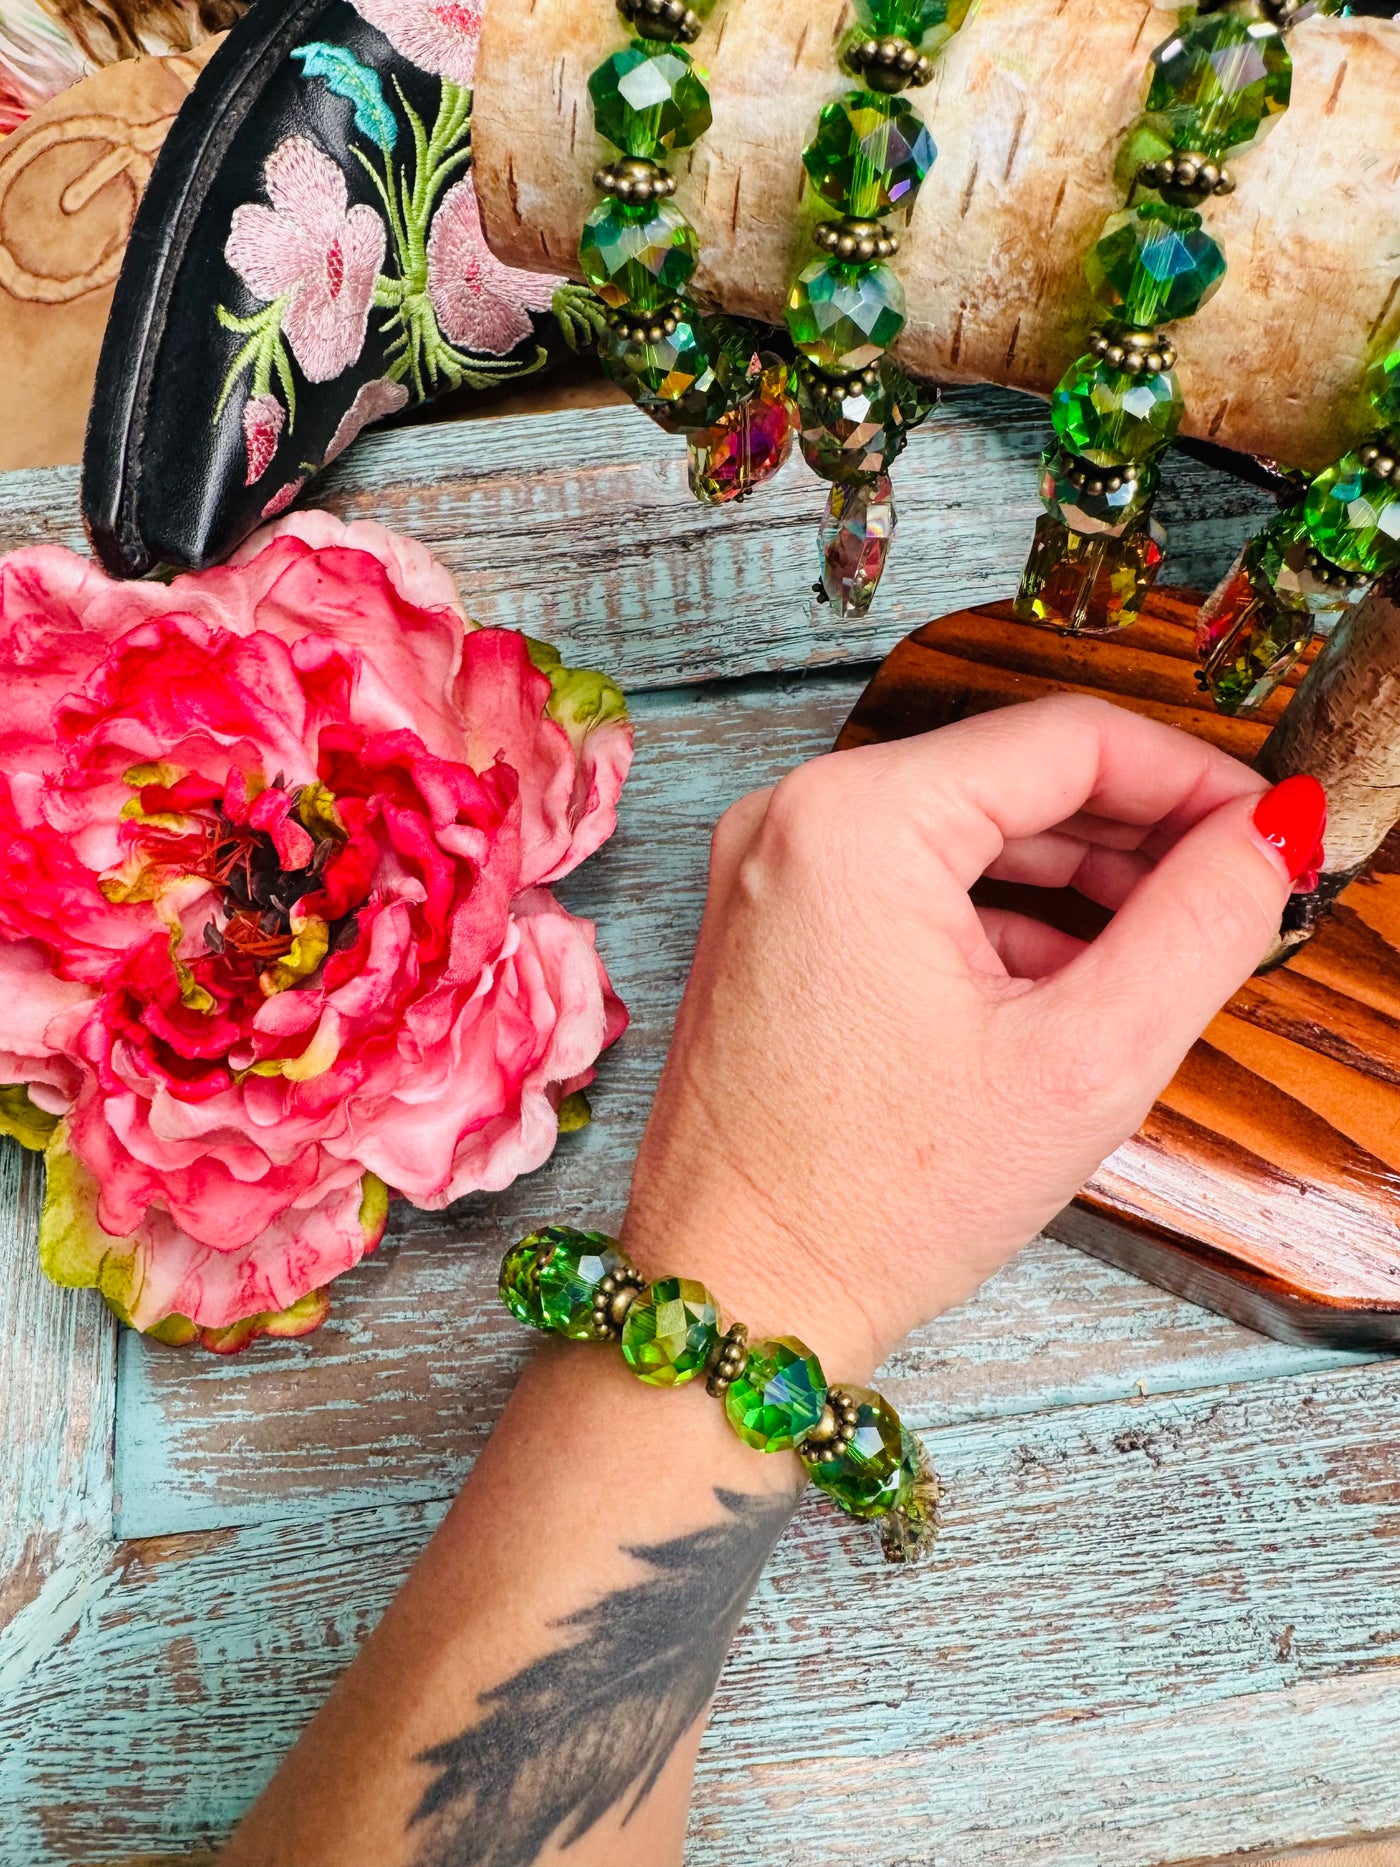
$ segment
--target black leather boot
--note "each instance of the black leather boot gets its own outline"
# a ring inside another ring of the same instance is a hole
[[[483,242],[470,172],[471,89],[480,0],[260,0],[230,34],[195,86],[159,155],[130,237],[101,354],[84,461],[83,509],[94,548],[109,571],[136,576],[162,563],[195,568],[221,559],[256,525],[281,511],[367,424],[462,384],[481,388],[541,367],[559,331],[575,346],[601,321],[601,308],[585,289],[502,267]]]

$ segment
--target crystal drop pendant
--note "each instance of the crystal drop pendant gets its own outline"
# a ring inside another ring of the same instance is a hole
[[[835,605],[844,619],[865,616],[885,566],[897,521],[889,476],[882,474],[854,484],[833,484],[819,534],[823,563],[818,597]]]

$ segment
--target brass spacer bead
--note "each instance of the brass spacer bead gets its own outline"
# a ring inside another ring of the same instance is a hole
[[[592,1303],[592,1326],[595,1337],[614,1340],[620,1338],[627,1314],[637,1297],[646,1286],[645,1281],[637,1271],[629,1268],[605,1273],[595,1288]]]
[[[833,253],[841,260],[857,262],[888,258],[898,251],[898,240],[877,221],[848,216],[841,219],[819,223],[813,231],[814,242],[823,249]]]
[[[643,37],[691,44],[700,35],[702,23],[698,15],[682,0],[617,0],[617,9],[620,15]]]
[[[1136,180],[1148,188],[1176,193],[1201,201],[1211,194],[1227,195],[1235,191],[1236,182],[1230,172],[1214,158],[1198,152],[1183,152],[1142,163],[1137,173]]]
[[[870,88],[887,93],[897,92],[910,85],[925,86],[933,77],[933,62],[908,40],[895,34],[879,39],[868,37],[853,44],[846,55],[846,62],[850,68],[862,75]]]
[[[743,1323],[734,1323],[716,1343],[709,1358],[706,1383],[707,1393],[716,1398],[722,1398],[734,1381],[742,1372],[747,1360],[748,1328]]]
[[[654,199],[669,197],[676,189],[675,177],[661,165],[647,158],[627,156],[602,165],[593,172],[594,185],[602,192],[612,194],[627,204],[644,204]]]

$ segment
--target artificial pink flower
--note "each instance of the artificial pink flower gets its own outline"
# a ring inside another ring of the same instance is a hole
[[[246,202],[234,210],[224,256],[249,290],[265,301],[287,300],[281,328],[309,382],[332,380],[357,359],[363,347],[374,286],[385,256],[386,232],[382,218],[368,205],[349,206],[344,172],[325,152],[303,136],[290,136],[276,145],[264,164],[263,183],[272,206]]]
[[[360,15],[383,34],[398,53],[422,69],[469,89],[473,85],[477,44],[482,24],[481,0],[353,0]]]
[[[242,417],[247,459],[245,485],[252,485],[264,475],[274,458],[285,422],[285,410],[277,398],[269,394],[250,397],[245,403]]]
[[[429,295],[440,326],[450,342],[479,353],[503,356],[533,332],[528,310],[544,311],[550,307],[558,279],[506,267],[493,255],[484,238],[472,177],[468,174],[448,191],[437,210],[427,242]]]
[[[349,408],[342,417],[323,456],[322,466],[328,465],[353,442],[364,427],[402,409],[410,398],[404,384],[385,378],[380,378],[362,385]]]
[[[626,1023],[585,923],[564,911],[544,884],[574,868],[611,830],[632,744],[621,695],[598,675],[574,674],[520,636],[467,621],[446,570],[412,540],[315,511],[293,515],[248,541],[228,565],[161,584],[114,582],[65,549],[35,546],[0,565],[0,988],[0,1070],[61,1124],[50,1147],[50,1198],[68,1202],[40,1240],[60,1280],[97,1283],[135,1325],[224,1330],[249,1320],[283,1335],[315,1324],[315,1306],[277,1320],[378,1243],[387,1182],[424,1207],[504,1185],[549,1157],[561,1098],[584,1084]],[[210,1345],[240,1346],[252,1327]]]

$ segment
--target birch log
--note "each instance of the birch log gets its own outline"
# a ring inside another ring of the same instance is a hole
[[[1255,762],[1273,782],[1297,773],[1311,773],[1327,791],[1326,863],[1317,891],[1291,901],[1275,960],[1304,939],[1344,887],[1365,868],[1400,817],[1400,578],[1390,577],[1377,585],[1323,647]]]
[[[940,148],[895,263],[907,290],[909,322],[897,352],[911,370],[945,382],[985,381],[1045,394],[1077,352],[1092,311],[1080,267],[1086,249],[1123,196],[1113,174],[1121,141],[1141,109],[1151,48],[1170,32],[1176,14],[1144,0],[988,0],[940,56],[933,84],[914,94]],[[1230,261],[1226,284],[1180,334],[1188,432],[1303,467],[1325,464],[1366,422],[1361,367],[1400,304],[1400,25],[1388,19],[1304,20],[1291,35],[1295,69],[1292,105],[1262,143],[1234,160],[1238,191],[1205,207]],[[727,310],[779,321],[789,277],[807,254],[814,209],[804,198],[800,151],[821,104],[846,88],[834,51],[850,17],[848,0],[723,0],[693,51],[710,75],[714,125],[696,148],[675,158],[679,202],[701,236],[696,292]],[[597,198],[590,175],[609,151],[593,132],[586,76],[625,36],[610,0],[488,0],[480,46],[474,121],[475,178],[490,244],[501,259],[531,270],[572,274],[581,224]]]

